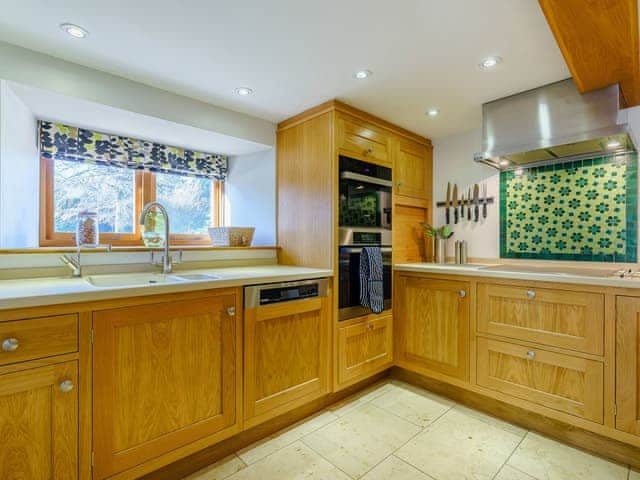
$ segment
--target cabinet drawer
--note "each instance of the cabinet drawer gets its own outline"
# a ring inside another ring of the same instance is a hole
[[[338,337],[338,362],[338,378],[340,384],[367,377],[376,373],[391,365],[392,359],[392,315],[368,320],[355,324],[339,328]]]
[[[24,361],[56,355],[74,352],[78,350],[78,318],[76,314],[46,317],[0,323],[0,365]]]
[[[547,351],[533,347],[529,347],[477,337],[477,382],[481,386],[599,423],[603,423],[603,364],[600,362]]]
[[[554,290],[534,287],[518,287],[490,284],[478,284],[477,319],[478,331],[491,334],[603,356],[604,350],[604,300],[603,295],[595,293]]]
[[[388,137],[381,131],[372,127],[361,124],[346,118],[340,118],[338,123],[339,125],[339,148],[345,151],[355,158],[363,160],[372,160],[381,163],[390,163],[388,148]]]

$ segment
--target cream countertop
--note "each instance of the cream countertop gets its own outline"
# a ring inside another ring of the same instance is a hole
[[[236,267],[190,270],[176,272],[172,275],[204,274],[219,277],[205,280],[186,280],[170,283],[107,287],[98,287],[89,283],[86,278],[73,278],[69,277],[4,280],[0,281],[0,310],[110,299],[230,287],[328,277],[334,275],[331,270],[278,265]]]
[[[551,266],[547,264],[539,266],[526,264],[519,265],[509,264],[468,264],[462,265],[454,264],[410,263],[394,265],[394,270],[401,271],[484,277],[488,278],[513,279],[604,286],[626,288],[640,288],[640,277],[628,277],[622,278],[612,275],[623,266],[613,264],[609,267],[591,267],[587,264],[583,267]]]

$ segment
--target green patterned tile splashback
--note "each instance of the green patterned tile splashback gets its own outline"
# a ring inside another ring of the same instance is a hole
[[[594,261],[611,262],[637,262],[637,154],[620,157],[605,157],[527,169],[521,176],[511,172],[501,172],[500,177],[500,240],[501,258],[515,258]]]

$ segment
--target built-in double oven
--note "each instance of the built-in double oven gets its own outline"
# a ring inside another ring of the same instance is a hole
[[[386,167],[341,156],[339,167],[339,321],[361,316],[371,312],[360,304],[360,255],[364,246],[375,246],[381,248],[383,261],[383,285],[385,309],[391,309],[392,235],[392,192],[391,169]]]

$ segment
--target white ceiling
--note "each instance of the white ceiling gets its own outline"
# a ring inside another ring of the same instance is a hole
[[[19,97],[37,119],[60,122],[91,129],[102,132],[121,135],[153,141],[194,150],[229,155],[245,155],[268,149],[268,146],[222,134],[142,114],[121,109],[12,82],[6,82],[12,91]]]
[[[254,0],[232,1],[200,0],[92,0],[56,2],[45,0],[0,0],[0,39],[18,45],[275,122],[329,99],[338,98],[433,139],[480,126],[480,107],[483,102],[569,77],[569,73],[536,0]],[[62,22],[75,22],[91,32],[83,41],[69,37],[57,27]],[[499,54],[505,60],[494,72],[481,71],[477,66],[482,57]],[[357,82],[351,74],[364,67],[374,72],[372,78]],[[256,92],[248,97],[239,97],[232,92],[237,86],[249,86]],[[423,114],[432,105],[441,109],[441,115],[433,120]]]

